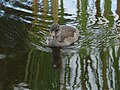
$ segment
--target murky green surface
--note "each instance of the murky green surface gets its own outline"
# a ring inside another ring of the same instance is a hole
[[[120,88],[120,27],[120,0],[57,0],[39,0],[39,2],[35,2],[38,0],[31,1],[33,0],[1,0],[0,3],[0,90],[119,90]],[[80,32],[80,40],[73,45],[69,47],[65,47],[60,49],[56,48],[53,49],[46,47],[46,37],[48,36],[51,23],[58,23],[64,25],[68,25],[76,27]]]

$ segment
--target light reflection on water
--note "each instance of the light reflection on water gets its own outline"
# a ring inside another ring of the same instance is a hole
[[[120,64],[119,31],[119,18],[120,14],[119,9],[120,2],[116,0],[109,1],[107,0],[68,0],[59,0],[59,4],[57,1],[52,2],[49,0],[44,0],[44,2],[40,0],[39,4],[34,2],[33,2],[35,6],[32,6],[31,0],[24,2],[8,2],[3,0],[3,3],[0,2],[0,27],[1,25],[0,31],[1,35],[0,36],[2,38],[0,41],[0,55],[8,56],[0,60],[0,72],[2,73],[0,76],[0,88],[4,90],[13,90],[11,89],[18,90],[22,89],[24,90],[28,89],[35,90],[91,90],[119,90],[120,76],[119,77],[120,71]],[[46,47],[46,38],[49,33],[49,27],[54,21],[60,24],[64,24],[74,26],[80,30],[80,40],[73,45],[73,46],[61,48],[60,49],[56,48],[50,48]],[[27,33],[23,30],[27,30]],[[24,31],[24,35],[22,34]],[[54,7],[51,6],[54,5]]]

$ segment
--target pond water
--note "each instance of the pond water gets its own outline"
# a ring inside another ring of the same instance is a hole
[[[0,90],[119,90],[120,88],[120,0],[1,0],[0,3]],[[76,28],[80,31],[80,37],[79,41],[72,45],[68,47],[58,48],[52,48],[46,47],[46,38],[49,34],[49,30],[52,23],[58,23],[62,25],[68,25],[72,26]]]

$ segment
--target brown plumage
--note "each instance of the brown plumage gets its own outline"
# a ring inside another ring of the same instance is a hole
[[[79,35],[79,31],[76,29],[70,26],[56,24],[52,24],[54,25],[51,25],[50,34],[49,38],[47,40],[47,45],[51,47],[57,47],[68,46],[78,40]]]
[[[68,26],[61,26],[60,30],[61,28],[61,37],[62,41],[66,38],[70,37],[74,37],[74,33],[76,32],[76,29],[72,27]]]

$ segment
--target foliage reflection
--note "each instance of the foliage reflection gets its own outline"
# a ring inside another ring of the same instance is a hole
[[[19,69],[25,69],[19,71],[23,74],[18,81],[13,83],[14,82],[7,83],[9,87],[19,88],[21,84],[25,85],[28,89],[35,90],[77,90],[119,90],[120,86],[119,87],[120,79],[120,64],[119,66],[120,58],[120,49],[119,45],[120,39],[120,0],[113,1],[115,0],[68,0],[35,0],[11,1],[2,0],[0,3],[0,44],[1,48],[0,54],[5,54],[9,60],[9,64],[5,61],[6,57],[0,61],[1,67],[5,71],[9,71],[9,69],[6,69],[5,66],[10,66],[11,72],[17,72],[17,65],[21,62],[19,62],[21,58],[19,56],[27,53],[27,55],[23,56],[25,61],[19,65],[25,67]],[[73,45],[69,47],[59,48],[52,48],[46,47],[46,38],[49,34],[49,28],[52,23],[57,23],[61,24],[74,26],[80,30],[80,38],[78,42]],[[5,78],[0,78],[0,88],[4,88],[6,85],[6,81],[13,80],[14,78],[12,79],[6,75],[4,76],[5,72],[0,69],[1,74],[0,76]],[[24,52],[23,54],[16,53],[15,55],[16,56],[12,55],[12,59],[8,57],[11,57],[4,51],[10,51],[11,49]],[[14,69],[10,63],[15,59],[19,61],[14,65]],[[12,74],[14,77],[15,75],[19,76],[19,74]],[[23,31],[27,27],[27,32]],[[6,23],[8,27],[10,28],[5,27]],[[6,19],[7,16],[10,19]],[[14,24],[10,23],[13,22]],[[25,78],[22,77],[25,76]]]

